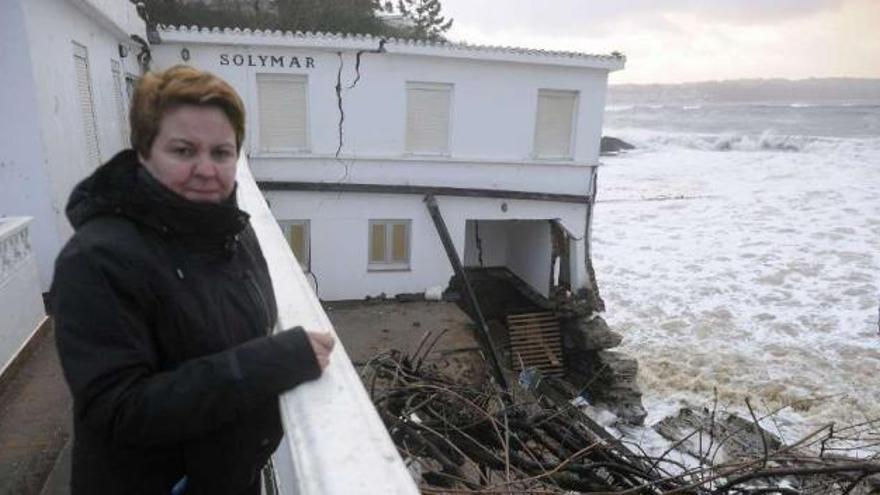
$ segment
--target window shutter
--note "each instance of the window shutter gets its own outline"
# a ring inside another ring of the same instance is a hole
[[[80,106],[87,151],[90,163],[96,168],[101,164],[101,159],[93,96],[90,77],[87,51],[84,46],[74,43],[74,58],[78,98]]]
[[[542,158],[558,158],[567,159],[572,158],[572,133],[575,107],[577,100],[577,92],[569,91],[540,90],[538,97],[535,142],[535,156]]]
[[[305,226],[301,223],[297,223],[290,226],[290,231],[289,242],[296,257],[301,263],[305,261],[306,249],[306,241]]]
[[[306,95],[307,77],[298,75],[266,74],[256,74],[257,82],[260,142],[260,149],[264,151],[279,151],[302,150],[307,149],[307,99]]]
[[[370,263],[381,263],[385,262],[386,240],[386,225],[383,223],[371,223],[371,228],[370,245],[371,243],[370,254]]]
[[[295,257],[304,271],[310,271],[309,220],[293,220],[291,221],[280,221],[279,223],[286,239],[288,242]]]
[[[420,153],[435,153],[440,154],[449,152],[449,133],[452,84],[408,83],[407,88],[407,110],[406,151]]]
[[[390,262],[404,263],[408,260],[407,251],[408,238],[407,231],[407,224],[403,223],[396,223],[392,225],[392,249]]]
[[[121,134],[122,144],[124,148],[130,147],[130,135],[129,124],[127,115],[126,100],[124,93],[124,87],[122,75],[119,62],[115,60],[111,60],[111,68],[114,86],[114,97],[118,115],[119,123],[119,129]]]

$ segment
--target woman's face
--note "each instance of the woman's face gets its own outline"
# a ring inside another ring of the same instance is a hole
[[[227,117],[219,108],[190,105],[181,105],[165,112],[161,119],[158,133],[152,145],[149,159],[139,157],[146,169],[162,184],[177,194],[193,202],[206,203],[218,203],[229,197],[234,188],[237,158],[236,139],[235,133]]]

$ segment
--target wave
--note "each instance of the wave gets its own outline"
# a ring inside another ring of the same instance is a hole
[[[834,148],[854,144],[864,147],[880,150],[880,139],[849,139],[775,134],[771,131],[765,131],[760,134],[740,134],[734,133],[712,134],[663,132],[640,129],[607,129],[606,135],[618,137],[642,149],[652,149],[672,147],[709,151],[726,152],[738,151],[755,152],[761,151],[795,153],[807,151],[820,151],[826,148]]]

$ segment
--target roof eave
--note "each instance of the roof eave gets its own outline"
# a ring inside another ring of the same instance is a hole
[[[623,69],[626,60],[623,56],[591,54],[507,47],[487,46],[405,39],[390,38],[385,40],[385,50],[390,53],[465,59],[578,67],[614,71]],[[369,35],[351,34],[339,34],[281,31],[267,31],[244,29],[185,27],[171,27],[161,26],[158,32],[163,43],[214,44],[237,44],[271,46],[295,46],[317,50],[338,51],[374,50],[382,38]]]

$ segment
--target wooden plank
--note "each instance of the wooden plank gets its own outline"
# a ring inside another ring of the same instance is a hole
[[[511,352],[517,352],[530,351],[536,349],[546,349],[551,350],[557,352],[561,352],[561,346],[557,344],[553,343],[547,343],[547,344],[538,342],[540,343],[536,343],[514,347],[511,348]]]
[[[513,355],[540,355],[551,354],[555,356],[559,356],[559,353],[553,351],[558,351],[558,349],[553,349],[545,347],[534,347],[527,349],[520,349],[516,350],[511,353]],[[561,359],[561,357],[558,358]]]
[[[512,356],[511,362],[517,363],[521,360],[528,363],[548,363],[561,366],[564,362],[561,358],[552,358],[545,353],[543,354],[521,355],[516,355]]]
[[[559,325],[555,324],[549,325],[537,325],[525,327],[513,328],[510,329],[510,333],[521,333],[532,332],[538,330],[552,330],[559,331]]]
[[[526,356],[516,355],[512,361],[512,362],[517,363],[521,360],[525,363],[544,364],[550,364],[555,365],[562,366],[564,362],[562,359],[556,359],[555,357],[549,356],[545,354],[533,354],[535,355]]]
[[[509,337],[509,342],[514,343],[514,342],[543,341],[549,339],[555,339],[561,341],[561,337],[558,333],[552,332],[545,333],[538,333],[518,335]]]
[[[525,363],[524,366],[521,367],[517,364],[514,369],[520,371],[521,371],[527,368],[536,368],[540,370],[545,373],[549,373],[556,372],[564,373],[564,368],[561,366],[537,365]]]
[[[508,322],[506,326],[508,329],[513,328],[520,328],[533,326],[538,325],[559,325],[557,319],[553,318],[554,319],[539,320],[527,322]]]
[[[520,328],[533,326],[560,325],[556,319],[548,319],[546,320],[535,321],[527,322],[508,322],[506,326],[508,329],[515,328]]]
[[[561,351],[561,347],[557,344],[553,343],[547,343],[537,342],[524,345],[517,346],[511,348],[511,352],[518,352],[527,351],[535,349],[545,349],[552,350],[557,352]]]
[[[520,320],[514,319],[508,319],[507,322],[508,326],[521,326],[534,324],[553,323],[558,323],[558,318],[554,316],[550,316],[552,317],[540,318],[524,319]]]
[[[535,359],[537,358],[525,359],[526,358],[513,361],[515,365],[519,366],[519,363],[522,362],[524,367],[538,366],[563,367],[563,363],[560,361],[555,361],[547,359]]]
[[[554,341],[561,342],[562,340],[561,336],[557,333],[548,333],[544,334],[531,334],[516,336],[510,336],[509,341],[510,345],[532,342]]]
[[[555,319],[549,319],[545,321],[537,321],[525,323],[508,323],[507,326],[508,329],[516,329],[527,328],[537,326],[559,326],[559,322]]]
[[[518,322],[535,320],[536,319],[557,318],[557,314],[550,312],[546,312],[542,313],[536,313],[525,315],[507,315],[506,318],[509,321]]]
[[[547,322],[557,322],[558,318],[552,315],[550,316],[542,317],[538,317],[518,319],[514,319],[508,318],[507,321],[509,325],[520,325],[536,323]]]
[[[526,333],[522,334],[509,336],[509,342],[542,341],[549,339],[561,340],[561,336],[558,332],[550,331],[543,332]]]
[[[507,314],[507,318],[511,319],[512,318],[525,318],[529,317],[540,316],[553,315],[553,312],[543,311],[541,312],[522,313],[516,314]]]

